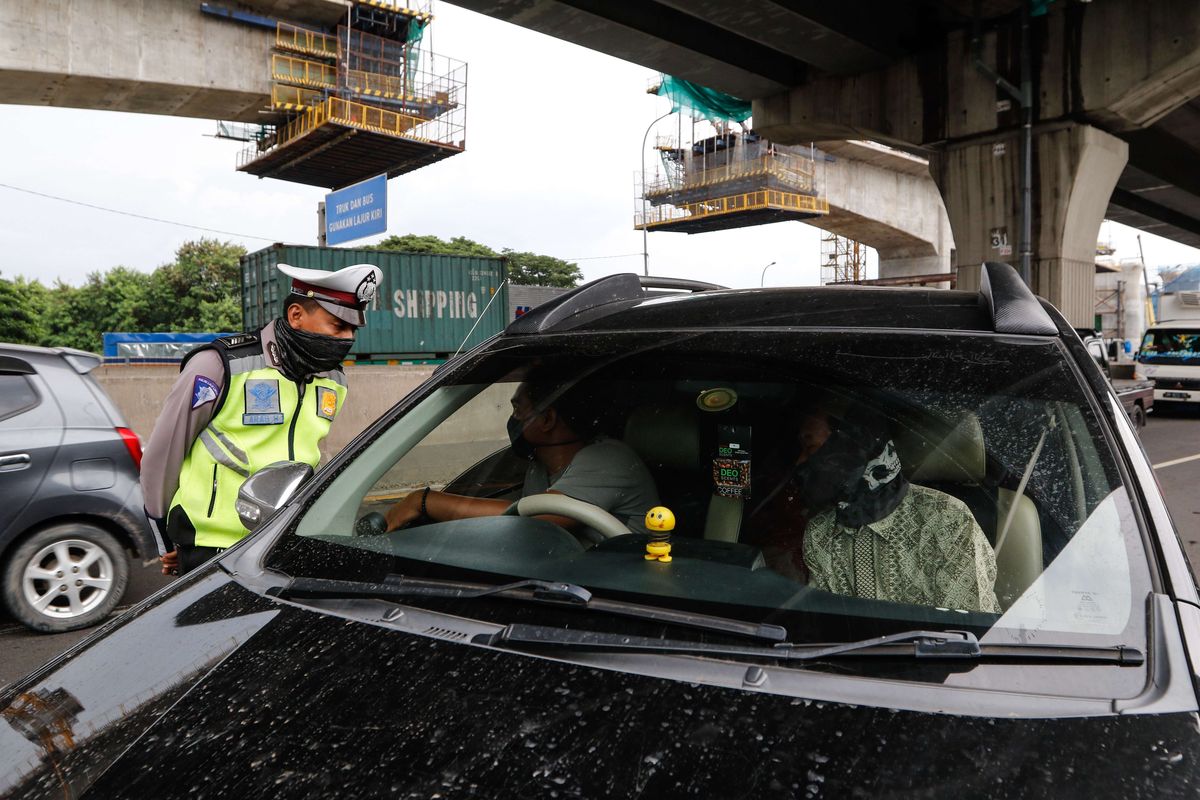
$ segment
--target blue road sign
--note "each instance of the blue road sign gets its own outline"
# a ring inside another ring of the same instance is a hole
[[[326,215],[326,243],[330,246],[387,231],[387,177],[385,173],[375,177],[327,194],[325,199]]]

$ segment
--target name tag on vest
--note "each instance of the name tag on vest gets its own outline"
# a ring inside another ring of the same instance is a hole
[[[244,412],[242,421],[244,425],[263,425],[282,424],[285,418],[281,410],[279,390],[279,381],[274,379],[250,379],[245,382],[244,393],[245,401]]]

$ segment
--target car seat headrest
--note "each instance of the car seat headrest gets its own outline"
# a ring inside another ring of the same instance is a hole
[[[949,429],[944,433],[933,434],[904,424],[899,425],[894,439],[904,472],[910,480],[918,483],[935,482],[947,482],[976,485],[982,483],[986,474],[986,454],[982,430],[978,417],[972,412],[960,412],[950,423]]]
[[[625,443],[632,447],[647,465],[682,470],[695,469],[699,463],[700,447],[698,429],[693,410],[685,407],[642,406],[633,410],[626,422],[624,438]]]

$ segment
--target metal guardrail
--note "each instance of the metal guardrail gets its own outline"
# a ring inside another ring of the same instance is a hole
[[[338,40],[336,36],[304,28],[285,22],[277,22],[275,46],[282,49],[323,57],[336,58],[338,53]]]
[[[803,192],[812,192],[815,184],[815,171],[809,161],[792,157],[786,159],[777,154],[745,160],[697,171],[686,171],[681,182],[663,178],[646,183],[644,189],[646,197],[680,190],[714,185],[733,180],[761,175],[770,175],[788,183]]]
[[[321,91],[277,84],[273,84],[271,94],[272,108],[278,110],[302,110],[322,103],[326,95]]]
[[[335,67],[328,64],[272,53],[271,66],[271,76],[273,80],[285,83],[313,88],[332,89],[336,87],[337,76]]]

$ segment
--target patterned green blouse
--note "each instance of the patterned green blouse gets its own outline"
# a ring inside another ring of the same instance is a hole
[[[804,532],[804,560],[811,573],[810,586],[836,593],[927,606],[998,613],[1000,609],[994,591],[996,568],[994,551],[966,505],[949,494],[912,484],[906,496],[889,516],[854,530],[836,522],[834,509],[815,515]]]

